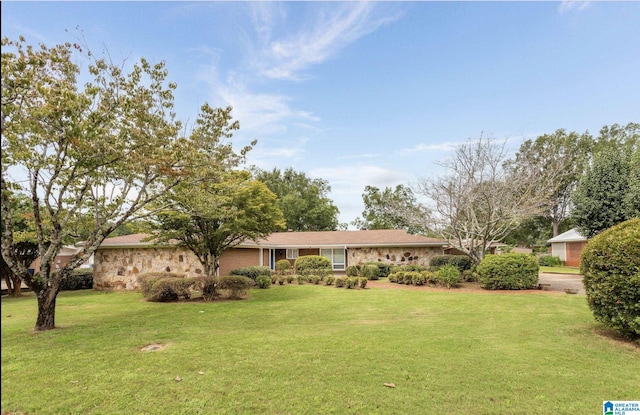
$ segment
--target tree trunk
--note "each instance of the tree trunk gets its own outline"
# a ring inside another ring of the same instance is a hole
[[[40,331],[50,330],[55,328],[55,314],[56,300],[58,292],[51,287],[46,287],[46,288],[37,293],[38,307],[38,313],[36,325],[33,330]]]
[[[558,236],[559,230],[559,222],[556,217],[553,217],[552,223],[553,233],[553,237]]]

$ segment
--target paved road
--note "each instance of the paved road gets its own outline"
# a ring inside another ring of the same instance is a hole
[[[585,290],[582,281],[583,278],[582,275],[562,274],[545,273],[541,273],[539,276],[539,284],[550,284],[550,291],[563,291],[567,288],[573,288],[578,289],[578,294],[585,294]]]

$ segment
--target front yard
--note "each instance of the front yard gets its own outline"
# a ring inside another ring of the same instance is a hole
[[[410,290],[375,288],[348,290],[322,286],[293,284],[252,291],[250,300],[222,302],[148,303],[137,292],[104,293],[91,291],[63,292],[58,299],[56,331],[33,333],[37,305],[31,293],[20,299],[2,298],[2,412],[18,414],[393,414],[441,413],[458,414],[565,414],[600,413],[603,400],[637,400],[640,381],[640,348],[602,336],[582,295],[570,296],[560,293],[484,293],[442,290]],[[149,344],[159,344],[160,351],[140,351]]]

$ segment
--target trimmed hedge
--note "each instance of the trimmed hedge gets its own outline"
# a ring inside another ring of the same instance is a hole
[[[433,269],[435,271],[439,269],[444,266],[449,265],[455,266],[459,271],[461,273],[472,268],[473,262],[471,258],[465,255],[438,255],[432,257],[430,261],[430,265]]]
[[[151,294],[151,290],[154,284],[161,279],[172,278],[184,278],[184,274],[179,274],[167,272],[149,272],[147,273],[140,274],[137,278],[140,290],[144,297],[148,299]]]
[[[381,277],[381,273],[380,269],[377,265],[372,263],[369,263],[362,266],[360,271],[361,275],[369,280],[377,280]]]
[[[272,278],[267,276],[261,275],[262,276],[258,276],[256,280],[256,284],[259,288],[263,289],[270,288],[270,287],[272,283]]]
[[[588,304],[593,313],[596,320],[615,330],[623,336],[632,340],[640,339],[640,218],[635,218],[627,221],[608,229],[597,235],[588,242],[581,255],[581,271],[586,292]]]
[[[363,264],[361,269],[361,273],[363,276],[362,271],[366,265],[367,266],[372,265],[377,267],[379,271],[379,277],[382,278],[388,277],[391,272],[392,266],[391,264],[380,262],[368,262],[364,264]]]
[[[359,276],[359,270],[358,266],[354,265],[351,265],[346,267],[346,275],[350,277],[354,277]]]
[[[275,265],[275,271],[281,275],[291,272],[292,267],[290,261],[286,259],[281,259],[283,260],[278,260]]]
[[[555,267],[563,265],[559,257],[548,255],[542,255],[538,257],[538,262],[540,266]]]
[[[254,281],[250,278],[238,275],[231,275],[229,276],[225,276],[219,277],[218,282],[217,288],[227,291],[229,298],[234,299],[240,298],[246,294],[250,288],[254,285]]]
[[[460,284],[462,281],[461,273],[457,267],[453,265],[443,265],[437,272],[438,278],[442,285],[448,288],[454,287]]]
[[[254,282],[256,282],[259,276],[266,276],[271,277],[271,271],[269,267],[265,266],[252,266],[248,267],[245,267],[234,269],[230,271],[230,275],[237,276],[243,276],[249,278]]]
[[[76,290],[93,289],[93,268],[77,268],[72,271],[71,274],[63,278],[60,285],[60,290],[67,291]]]
[[[326,272],[332,272],[332,265],[331,260],[323,256],[317,255],[310,255],[306,256],[302,256],[297,258],[294,264],[294,270],[296,274],[301,274],[312,273],[318,275],[324,274],[321,270],[323,270]]]
[[[529,254],[511,253],[496,255],[487,255],[477,267],[478,280],[483,288],[491,290],[514,290],[529,289],[535,287],[538,282],[539,265],[535,257]]]

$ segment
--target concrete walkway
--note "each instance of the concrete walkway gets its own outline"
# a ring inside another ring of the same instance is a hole
[[[547,273],[539,273],[539,284],[550,284],[549,290],[554,291],[564,291],[566,288],[577,289],[579,294],[585,294],[585,290],[582,282],[583,276],[581,275]]]

